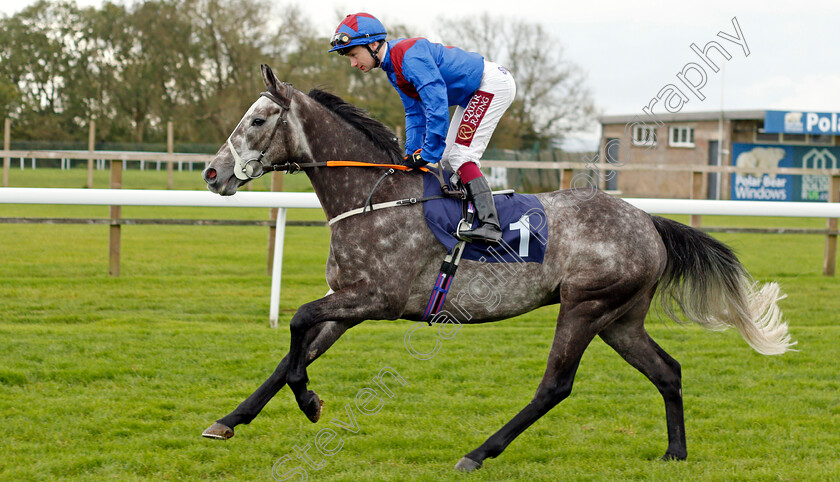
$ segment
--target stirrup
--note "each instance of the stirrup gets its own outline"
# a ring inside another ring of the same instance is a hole
[[[473,240],[470,238],[468,238],[461,235],[461,231],[467,231],[471,229],[471,225],[467,223],[465,219],[462,218],[456,227],[456,230],[454,234],[457,239],[467,242],[471,242]]]
[[[475,237],[470,234],[463,234],[467,231],[471,230],[471,226],[462,219],[458,224],[456,228],[455,237],[460,240],[470,243],[478,241],[487,243],[488,244],[498,244],[501,242],[503,234],[501,230],[498,230],[498,238],[493,238],[482,236]],[[481,224],[476,229],[476,230],[489,225]]]

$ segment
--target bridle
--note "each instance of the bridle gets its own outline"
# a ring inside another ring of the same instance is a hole
[[[292,85],[288,83],[282,83],[285,87],[285,96],[280,96],[274,91],[269,90],[261,93],[260,96],[268,98],[278,105],[281,109],[280,115],[268,140],[258,156],[244,161],[233,145],[229,136],[227,143],[235,161],[234,170],[234,174],[237,179],[244,180],[254,179],[260,177],[269,171],[282,170],[282,165],[274,166],[270,164],[265,166],[262,161],[265,156],[266,152],[272,144],[274,138],[281,125],[286,126],[288,123],[287,117],[290,110],[293,91]]]

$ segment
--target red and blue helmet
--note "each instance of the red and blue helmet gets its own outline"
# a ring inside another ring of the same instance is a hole
[[[379,40],[385,40],[387,33],[382,23],[375,17],[367,13],[357,13],[349,15],[340,23],[331,39],[330,43],[332,47],[329,52],[335,51],[358,45],[366,45]]]

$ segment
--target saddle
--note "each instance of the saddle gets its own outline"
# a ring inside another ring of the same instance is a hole
[[[465,243],[463,255],[464,259],[482,262],[497,263],[521,263],[533,262],[542,263],[544,256],[548,233],[546,215],[542,204],[536,196],[528,194],[518,194],[511,190],[494,191],[494,199],[503,233],[502,242],[498,245],[491,245],[483,243]],[[424,173],[423,209],[427,225],[441,243],[450,253],[460,241],[456,235],[458,224],[465,224],[471,227],[475,221],[474,212],[465,196],[447,196],[442,185],[443,174],[431,173]],[[448,191],[454,193],[462,192],[454,182],[455,188],[447,186]]]
[[[443,262],[423,318],[430,324],[441,310],[460,261],[465,259],[486,263],[542,263],[548,238],[547,220],[542,204],[535,195],[515,194],[512,189],[493,193],[503,233],[502,241],[497,245],[481,243],[469,243],[457,238],[458,226],[468,230],[475,222],[475,210],[467,199],[465,190],[454,181],[459,179],[444,170],[429,172],[424,174],[423,210],[427,225],[448,252]],[[452,182],[453,187],[446,182],[447,178]]]

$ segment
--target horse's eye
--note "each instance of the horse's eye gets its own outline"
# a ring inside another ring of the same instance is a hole
[[[265,119],[259,118],[255,118],[254,120],[253,118],[251,125],[254,126],[258,127],[263,125],[265,123]]]

